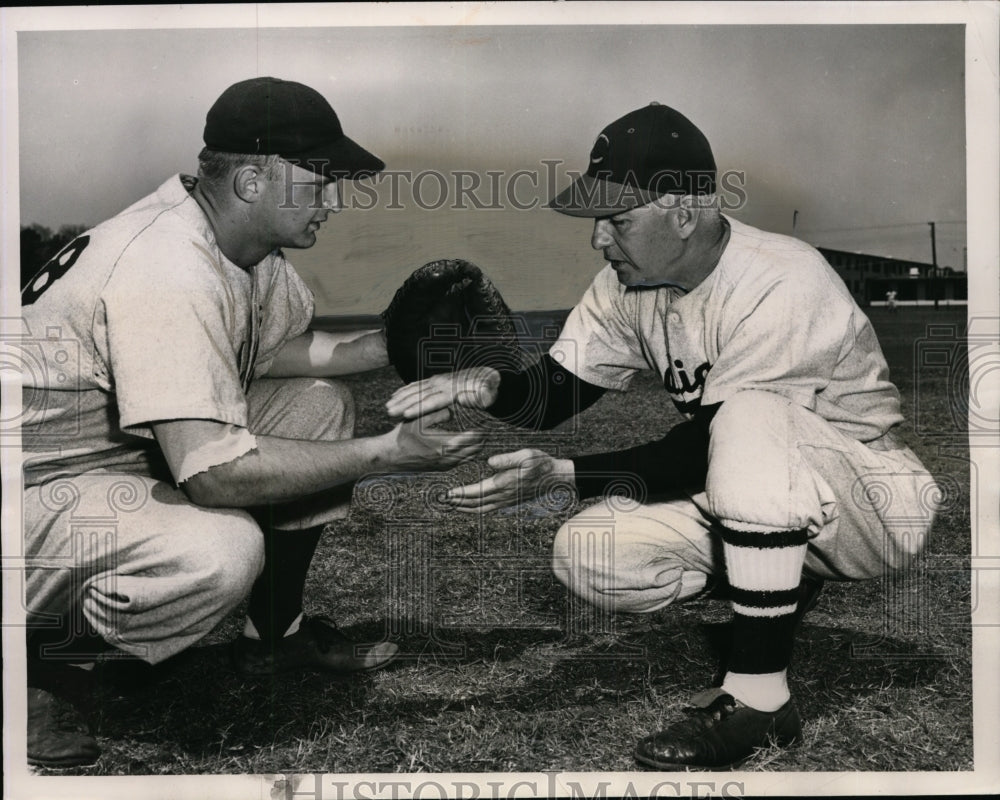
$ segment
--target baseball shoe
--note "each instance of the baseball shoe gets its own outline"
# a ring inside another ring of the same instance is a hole
[[[274,642],[266,642],[241,636],[234,643],[233,660],[236,671],[245,676],[265,676],[298,669],[347,674],[378,669],[392,661],[398,655],[398,646],[388,641],[366,646],[357,644],[340,631],[332,620],[326,617],[304,617],[297,632]]]
[[[663,771],[678,771],[690,768],[717,768],[728,767],[753,755],[756,750],[773,743],[784,748],[800,740],[802,732],[799,714],[791,699],[775,712],[764,712],[749,707],[717,688],[702,692],[693,699],[694,706],[684,710],[689,715],[660,732],[642,739],[635,749],[635,759],[643,765]]]
[[[97,761],[101,752],[85,721],[77,709],[66,700],[44,689],[29,686],[27,693],[27,760],[30,765],[52,768],[63,768],[90,765]]]

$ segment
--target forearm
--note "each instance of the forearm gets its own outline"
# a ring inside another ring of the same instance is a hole
[[[479,431],[453,431],[438,427],[452,418],[448,410],[440,410],[401,424],[379,436],[332,441],[292,439],[259,435],[249,444],[237,435],[232,441],[239,451],[226,457],[228,426],[214,420],[182,419],[152,423],[153,430],[172,473],[192,501],[200,505],[215,507],[247,507],[293,500],[351,482],[370,472],[433,471],[449,469],[477,455],[482,449],[484,434]]]
[[[305,441],[258,435],[256,448],[233,460],[192,476],[181,486],[193,501],[204,506],[241,508],[289,501],[351,482],[368,473],[386,471],[392,468],[384,437],[369,437],[338,441]]]
[[[345,332],[309,331],[287,342],[274,358],[267,374],[268,377],[331,377],[366,372],[386,366],[389,362],[385,344],[384,331],[378,329],[359,332]]]
[[[616,485],[620,485],[624,476],[632,476],[639,481],[641,490],[645,495],[653,495],[690,488],[702,487],[707,476],[711,420],[718,408],[714,406],[702,409],[694,419],[676,425],[661,439],[624,450],[573,457],[574,479],[579,496],[583,498],[601,495]]]
[[[546,430],[552,428],[592,405],[604,394],[606,390],[582,380],[561,366],[546,354],[529,368],[517,372],[507,371],[500,372],[500,383],[496,401],[486,410],[492,415],[519,427],[537,430]]]

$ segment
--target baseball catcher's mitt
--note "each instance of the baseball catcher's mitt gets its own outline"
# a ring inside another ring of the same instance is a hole
[[[405,383],[456,370],[485,365],[497,367],[517,368],[522,364],[518,340],[510,310],[493,284],[476,265],[457,259],[445,259],[428,263],[413,272],[397,291],[388,307],[381,315],[384,321],[389,359]]]

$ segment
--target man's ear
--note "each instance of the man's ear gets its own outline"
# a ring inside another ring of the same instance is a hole
[[[252,203],[258,202],[264,191],[264,178],[260,169],[252,165],[244,165],[235,170],[233,174],[233,184],[235,195],[245,202]]]
[[[688,238],[693,234],[697,227],[701,209],[696,197],[689,195],[680,196],[674,215],[674,220],[678,234],[684,239]]]

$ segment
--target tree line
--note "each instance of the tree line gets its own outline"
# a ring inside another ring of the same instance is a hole
[[[70,242],[89,228],[84,225],[63,225],[56,231],[36,223],[20,227],[20,289],[24,289],[28,283],[48,261],[56,255]]]

